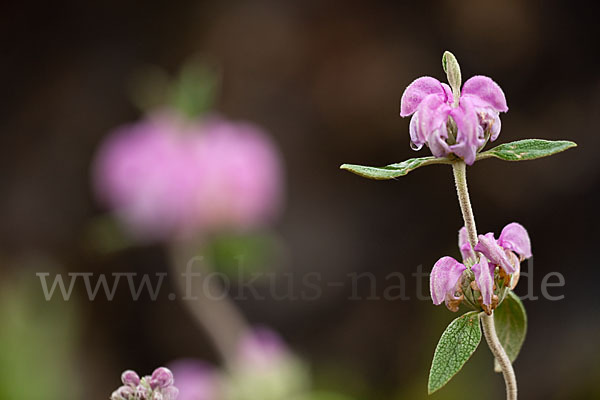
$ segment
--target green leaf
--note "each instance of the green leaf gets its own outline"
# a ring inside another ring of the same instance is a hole
[[[223,234],[215,235],[203,244],[201,249],[199,249],[214,269],[225,274],[230,277],[235,279],[242,274],[264,273],[274,266],[281,263],[281,259],[284,255],[285,248],[277,236],[269,232],[266,231],[262,232],[227,234]]]
[[[212,108],[215,99],[218,92],[220,82],[217,70],[202,60],[196,57],[185,63],[180,72],[179,77],[172,83],[171,92],[170,105],[184,115],[194,118],[208,111]]]
[[[383,167],[374,167],[351,164],[344,164],[340,166],[340,169],[345,170],[366,178],[378,180],[384,180],[393,179],[407,174],[418,167],[435,164],[451,164],[451,160],[447,158],[438,158],[429,156],[429,157],[413,158],[402,162],[393,164]]]
[[[458,104],[458,98],[460,97],[461,77],[461,72],[459,64],[455,56],[449,51],[445,51],[442,58],[442,64],[443,68],[447,75],[447,78],[453,93],[455,97],[456,105]]]
[[[429,377],[428,389],[429,395],[442,387],[459,371],[474,352],[479,345],[482,335],[479,319],[479,311],[473,311],[464,314],[450,323],[442,335],[435,351]]]
[[[553,141],[538,139],[527,139],[503,144],[482,153],[477,156],[477,160],[480,160],[493,157],[508,161],[518,161],[531,160],[549,156],[577,146],[577,144],[571,141],[562,140],[560,141]]]
[[[524,306],[518,297],[514,292],[510,291],[498,308],[494,311],[494,319],[496,327],[496,332],[501,343],[512,363],[516,359],[525,339],[527,328],[527,318]],[[495,360],[495,372],[501,372],[500,367]]]

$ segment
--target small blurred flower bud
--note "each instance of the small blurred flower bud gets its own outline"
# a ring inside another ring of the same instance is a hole
[[[122,397],[118,390],[115,390],[111,395],[110,399],[113,400],[129,400],[127,399]]]
[[[113,400],[128,400],[133,399],[133,397],[135,393],[135,389],[129,386],[121,386],[116,390],[112,393],[110,399]]]
[[[123,384],[126,385],[135,387],[136,386],[140,383],[140,379],[138,375],[135,371],[131,370],[127,370],[122,373],[121,378]]]
[[[133,396],[134,396],[135,392],[135,389],[129,386],[123,386],[118,389],[118,390],[120,394],[123,398],[128,399]]]
[[[173,384],[174,381],[172,372],[168,368],[162,367],[158,367],[152,374],[150,381],[150,385],[153,389],[158,387],[161,388],[165,388]]]
[[[172,385],[174,380],[173,375],[169,369],[161,367],[155,370],[151,376],[145,376],[140,379],[139,375],[135,371],[127,370],[123,372],[121,378],[124,384],[111,394],[110,400],[176,400],[179,391]]]

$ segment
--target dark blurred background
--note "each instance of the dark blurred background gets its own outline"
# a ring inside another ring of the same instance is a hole
[[[409,146],[408,120],[398,117],[400,94],[413,79],[426,74],[442,80],[441,54],[448,49],[458,57],[465,79],[478,73],[491,77],[503,87],[511,111],[504,115],[499,143],[527,138],[576,140],[578,148],[550,158],[521,164],[486,160],[467,170],[479,231],[498,233],[507,222],[520,221],[532,236],[534,259],[533,289],[538,297],[543,276],[555,271],[565,275],[565,287],[549,289],[552,295],[566,295],[562,301],[525,301],[530,325],[527,340],[515,366],[523,399],[600,399],[598,264],[600,181],[598,118],[600,87],[597,11],[584,2],[512,1],[499,2],[470,0],[430,2],[286,1],[189,1],[23,2],[3,5],[1,14],[0,201],[1,280],[31,288],[19,295],[34,308],[22,330],[33,336],[12,346],[15,360],[2,363],[0,375],[10,376],[14,362],[26,363],[32,382],[57,383],[40,377],[57,368],[73,369],[79,380],[62,382],[62,386],[80,385],[77,398],[105,399],[118,383],[119,372],[127,368],[147,370],[177,357],[192,356],[219,363],[203,334],[177,302],[140,300],[135,302],[119,292],[114,301],[90,301],[80,292],[69,302],[52,303],[55,313],[68,310],[68,322],[50,318],[35,271],[121,271],[166,271],[164,249],[159,245],[140,246],[108,255],[90,251],[85,239],[89,222],[102,213],[90,190],[90,164],[97,147],[110,129],[141,116],[130,100],[130,81],[143,66],[156,65],[174,73],[191,54],[202,54],[219,63],[224,81],[216,109],[230,118],[255,121],[270,131],[283,154],[287,183],[285,211],[276,228],[287,247],[289,261],[282,269],[297,276],[315,271],[323,273],[324,281],[344,280],[348,273],[372,271],[383,285],[388,274],[400,270],[407,278],[407,300],[350,300],[352,287],[324,287],[318,301],[246,301],[239,304],[251,322],[270,325],[311,365],[317,385],[361,399],[425,399],[428,368],[439,335],[455,314],[417,298],[413,274],[421,264],[426,272],[441,255],[459,256],[455,236],[462,223],[448,166],[425,167],[395,181],[371,182],[337,169],[344,162],[381,166],[416,156]],[[452,383],[431,398],[503,398],[503,380],[491,370],[492,355],[483,347]],[[4,315],[0,330],[10,329],[13,320]],[[527,293],[527,278],[515,290],[520,295]],[[63,327],[51,336],[44,332],[57,324]],[[368,294],[367,280],[358,289]]]

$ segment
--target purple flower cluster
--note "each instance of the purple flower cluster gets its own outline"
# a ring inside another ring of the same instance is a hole
[[[277,213],[281,202],[282,182],[281,164],[278,152],[266,133],[256,126],[248,123],[236,123],[215,117],[198,120],[186,120],[173,113],[162,112],[149,115],[142,121],[116,129],[100,147],[93,170],[95,190],[100,200],[114,212],[131,234],[142,240],[162,240],[174,237],[187,237],[216,230],[229,229],[240,230],[254,228],[269,222]]]
[[[477,153],[489,139],[493,142],[498,137],[501,127],[499,112],[507,112],[508,108],[503,90],[491,78],[484,76],[474,76],[465,82],[462,88],[458,104],[453,104],[453,95],[451,87],[431,77],[422,77],[415,80],[407,87],[402,96],[400,115],[404,117],[412,115],[410,123],[410,134],[412,146],[415,150],[420,150],[426,143],[435,157],[445,157],[452,153],[461,158],[469,165],[473,164]]]
[[[178,389],[174,386],[174,380],[173,375],[170,370],[164,367],[160,367],[155,370],[151,376],[146,376],[140,379],[137,373],[131,370],[124,371],[121,377],[123,385],[113,392],[110,398],[112,400],[173,400],[177,399],[179,393]]]
[[[444,302],[450,310],[457,311],[460,304],[463,300],[467,300],[473,305],[479,305],[485,311],[489,313],[498,305],[500,289],[508,288],[513,289],[518,281],[520,270],[520,262],[532,256],[530,239],[528,233],[522,225],[514,222],[505,226],[497,241],[492,232],[478,236],[478,242],[474,248],[470,245],[465,226],[459,232],[459,247],[463,260],[463,264],[448,256],[442,257],[435,264],[431,272],[430,289],[433,302],[438,305]]]

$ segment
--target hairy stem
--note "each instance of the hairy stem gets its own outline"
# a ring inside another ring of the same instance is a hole
[[[491,351],[501,367],[506,386],[507,400],[517,400],[517,386],[516,377],[511,363],[497,336],[495,327],[493,314],[489,315],[482,313],[481,321],[485,337]],[[462,161],[457,161],[452,164],[458,198],[465,226],[467,230],[470,243],[474,248],[477,242],[477,232],[466,180],[466,164]]]
[[[507,400],[517,400],[517,386],[516,377],[510,360],[498,339],[495,327],[493,313],[492,315],[488,315],[483,312],[481,314],[481,322],[485,338],[491,351],[500,365],[505,382],[507,398]]]
[[[474,248],[477,243],[477,232],[473,213],[468,190],[466,178],[466,164],[462,161],[457,161],[452,164],[456,188],[459,202],[465,226],[467,230],[470,243]]]

